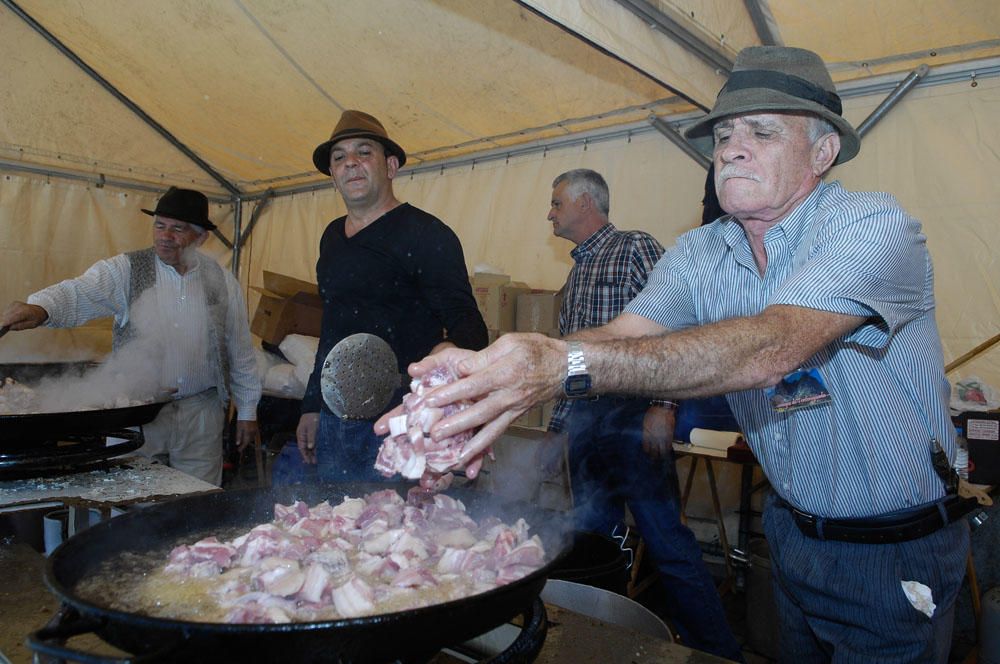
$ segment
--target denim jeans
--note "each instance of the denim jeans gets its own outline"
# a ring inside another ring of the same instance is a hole
[[[325,410],[321,410],[316,450],[317,460],[317,474],[320,482],[380,482],[397,481],[402,478],[386,478],[373,468],[382,439],[374,433],[372,420],[358,420],[342,419]]]
[[[633,516],[648,553],[655,563],[666,598],[671,621],[686,646],[741,661],[740,648],[728,625],[714,582],[703,562],[701,549],[692,532],[681,523],[678,481],[673,457],[653,462],[642,449],[642,424],[649,400],[603,397],[596,401],[575,401],[567,418],[570,473],[577,528],[608,535],[623,521],[626,503]]]

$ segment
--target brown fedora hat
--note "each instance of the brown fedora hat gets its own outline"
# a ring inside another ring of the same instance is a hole
[[[750,112],[807,112],[821,117],[834,125],[841,137],[841,149],[835,164],[847,162],[859,152],[861,139],[854,127],[843,118],[841,100],[825,65],[817,54],[806,49],[774,46],[753,46],[741,50],[737,56],[732,73],[720,92],[710,113],[686,129],[684,133],[699,150],[710,155],[713,149],[713,125],[721,118]]]
[[[396,143],[389,138],[385,129],[378,119],[366,113],[354,110],[346,110],[342,114],[329,140],[316,147],[313,154],[313,163],[320,172],[330,176],[330,153],[334,144],[342,139],[363,137],[374,139],[383,145],[388,156],[397,156],[400,168],[405,164],[406,158],[405,151]]]
[[[208,198],[202,193],[194,190],[171,187],[158,201],[155,210],[142,209],[141,211],[148,215],[165,217],[193,224],[209,230],[214,230],[217,226],[208,219]]]

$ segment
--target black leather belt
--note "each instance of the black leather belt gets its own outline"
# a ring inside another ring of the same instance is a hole
[[[944,499],[921,508],[890,515],[860,519],[830,519],[809,514],[795,508],[779,497],[775,504],[790,511],[797,526],[804,535],[815,539],[874,544],[910,541],[928,535],[961,518],[974,509],[978,502],[973,498],[961,498],[957,496],[949,496]]]

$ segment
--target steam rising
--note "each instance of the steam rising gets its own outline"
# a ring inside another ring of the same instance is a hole
[[[6,396],[7,407],[2,410],[9,413],[69,412],[83,410],[120,408],[169,399],[170,393],[165,377],[163,360],[167,343],[166,332],[168,328],[158,307],[153,289],[148,289],[133,305],[130,316],[133,338],[96,367],[81,374],[62,374],[43,378],[29,390],[10,385],[0,391],[0,395]]]

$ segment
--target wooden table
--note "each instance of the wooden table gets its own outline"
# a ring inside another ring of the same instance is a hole
[[[0,512],[15,509],[62,505],[73,508],[99,509],[105,517],[113,507],[122,507],[137,503],[156,501],[167,498],[220,491],[216,486],[142,456],[114,458],[98,469],[49,477],[0,480]]]

